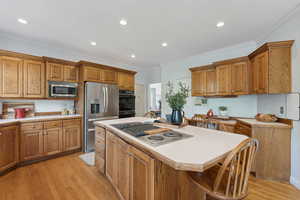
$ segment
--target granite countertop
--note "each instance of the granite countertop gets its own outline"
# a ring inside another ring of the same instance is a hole
[[[39,121],[48,120],[63,119],[74,118],[78,118],[82,116],[78,114],[73,114],[75,115],[56,115],[40,116],[36,116],[27,118],[17,119],[0,119],[0,124],[12,123],[19,122],[24,122]]]
[[[148,118],[136,117],[130,118],[95,122],[95,125],[103,127],[109,130],[129,143],[150,153],[154,157],[159,160],[178,170],[191,171],[196,171],[201,172],[225,158],[228,153],[244,140],[247,139],[247,136],[214,130],[191,126],[187,126],[179,129],[175,128],[171,129],[175,131],[187,134],[194,136],[193,137],[162,145],[157,147],[154,147],[145,143],[138,139],[126,133],[111,126],[112,124],[121,123],[150,121]]]

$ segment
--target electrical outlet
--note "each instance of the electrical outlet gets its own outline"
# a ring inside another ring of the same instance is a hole
[[[284,107],[282,105],[280,108],[280,115],[283,115],[284,113]]]

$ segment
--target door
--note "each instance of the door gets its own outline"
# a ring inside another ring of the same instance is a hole
[[[22,131],[21,134],[21,161],[32,160],[39,157],[43,156],[44,149],[44,145],[43,134],[44,136],[43,130],[30,130],[26,131]]]
[[[64,81],[69,82],[78,82],[79,72],[79,68],[75,66],[64,66]]]
[[[102,68],[101,73],[101,81],[105,83],[108,83],[113,84],[117,83],[117,72],[112,70],[103,70]]]
[[[230,95],[231,93],[231,65],[221,65],[223,66],[219,66],[216,68],[217,82],[217,94],[220,95]]]
[[[130,165],[130,185],[129,183],[130,191],[130,200],[153,200],[154,198],[154,159],[153,159],[144,153],[138,150],[133,147],[130,147],[129,153]]]
[[[47,80],[56,81],[63,81],[64,71],[64,66],[61,64],[53,63],[49,63],[48,61],[47,66]]]
[[[80,126],[71,126],[69,127],[64,127],[63,130],[63,141],[64,139],[63,151],[68,151],[78,149],[81,147],[81,136],[80,132],[81,132]]]
[[[205,95],[206,85],[206,72],[202,70],[200,71],[196,71],[192,72],[192,96],[203,96]]]
[[[108,131],[107,130],[106,141],[106,175],[107,177],[116,188],[117,184],[117,176],[118,170],[117,168],[118,164],[117,151],[117,147],[116,138],[113,134]]]
[[[3,56],[1,57],[0,58],[0,73],[1,77],[0,84],[0,95],[3,97],[22,97],[22,83],[23,85],[22,76],[23,64],[23,60],[18,58],[8,57]]]
[[[145,88],[143,84],[136,84],[135,87],[135,108],[136,116],[144,116],[146,112],[146,109],[145,104],[146,106],[145,97]]]
[[[212,96],[216,95],[217,91],[216,82],[216,70],[206,70],[206,79],[205,79],[206,81],[205,86],[206,84],[206,89],[205,96]]]
[[[43,62],[37,61],[25,60],[24,63],[24,71],[23,69],[24,77],[24,97],[42,98],[45,97],[45,86],[46,88],[45,79],[45,66]]]
[[[268,64],[269,66],[268,59],[268,51],[266,52],[264,52],[256,56],[252,62],[253,72],[253,86],[254,92],[259,94],[268,93],[268,73],[269,75],[268,68]]]
[[[118,137],[117,148],[117,153],[116,153],[118,158],[117,161],[118,162],[117,167],[117,177],[118,175],[117,182],[117,187],[121,196],[123,200],[129,200],[129,176],[129,167],[130,161],[129,163],[128,145],[123,141],[119,138]]]
[[[18,131],[17,133],[18,129],[16,126],[12,126],[8,127],[0,128],[0,171],[2,171],[13,166],[18,163],[19,155],[18,153],[19,151]]]
[[[52,129],[48,129],[44,130],[44,154],[47,155],[51,155],[56,154],[62,152],[62,138],[63,140],[62,133],[62,129],[60,128],[54,128]]]
[[[103,116],[106,117],[117,117],[119,114],[119,90],[117,86],[117,85],[104,84],[102,89],[104,94],[104,111]]]
[[[249,92],[249,77],[248,62],[247,61],[243,62],[235,63],[231,65],[232,81],[232,93],[235,95],[248,94]]]

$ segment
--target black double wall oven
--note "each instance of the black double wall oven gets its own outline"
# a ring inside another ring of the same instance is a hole
[[[135,98],[134,91],[126,90],[120,90],[119,93],[119,118],[135,117]]]

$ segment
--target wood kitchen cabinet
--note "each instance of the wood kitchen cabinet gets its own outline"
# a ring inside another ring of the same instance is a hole
[[[232,94],[231,89],[232,91],[232,83],[231,85],[232,78],[232,74],[231,65],[222,65],[216,67],[217,85],[217,94],[220,95],[230,95]]]
[[[142,199],[147,200],[152,200],[154,197],[154,160],[146,154],[135,148],[129,145],[121,139],[116,136],[111,132],[107,131],[106,138],[106,175],[113,185],[117,191],[121,199],[126,200],[138,200]]]
[[[83,77],[84,81],[95,82],[101,82],[101,70],[95,67],[90,67],[84,66],[83,73],[84,73]]]
[[[18,163],[19,159],[19,140],[18,127],[14,125],[13,126],[1,127],[0,130],[0,172],[1,172],[16,165]]]
[[[40,121],[36,123],[27,123],[21,124],[21,137],[20,148],[21,146],[20,155],[20,159],[21,161],[32,160],[43,156],[44,150],[44,136],[43,125]]]
[[[95,164],[96,168],[101,174],[105,174],[105,165],[106,155],[105,157],[106,149],[106,131],[104,128],[96,126],[95,129]]]
[[[63,68],[64,71],[63,72],[64,81],[67,82],[78,82],[79,80],[79,68],[75,66],[71,66],[65,65]]]
[[[45,79],[45,66],[44,62],[40,61],[26,60],[24,62],[23,76],[24,80],[24,85],[23,83],[24,88],[23,92],[23,96],[27,98],[44,98],[45,96],[45,88],[46,84]]]
[[[265,44],[249,55],[251,61],[252,79],[252,92],[259,94],[270,94],[291,93],[291,48],[294,42],[295,41],[283,41],[281,42],[273,42]]]
[[[200,70],[192,73],[192,96],[205,96],[206,88],[206,72],[204,70]]]
[[[231,66],[231,91],[233,95],[242,95],[249,94],[250,77],[249,62],[247,57],[246,60],[241,62],[233,63]]]
[[[205,83],[206,87],[205,96],[213,96],[217,95],[217,91],[216,76],[216,70],[214,69],[210,69],[212,70],[206,70],[206,81]]]
[[[0,93],[1,97],[22,97],[22,93],[23,89],[22,90],[23,80],[23,59],[18,58],[14,57],[2,56],[0,58]]]
[[[241,134],[257,139],[259,142],[259,148],[257,152],[254,164],[252,170],[258,178],[280,181],[288,182],[290,178],[291,170],[291,126],[286,124],[280,123],[268,123],[256,122],[256,120],[246,119],[242,120],[241,118],[236,124],[234,132],[240,134]]]
[[[63,64],[47,62],[46,67],[47,65],[47,80],[54,81],[64,81],[64,66]]]
[[[135,86],[134,85],[135,83],[134,78],[134,74],[123,72],[118,72],[118,85],[121,90],[131,90],[133,91]]]
[[[63,151],[68,151],[78,149],[82,148],[81,147],[81,120],[79,119],[72,119],[70,120],[63,120]]]
[[[154,159],[153,159],[146,154],[135,148],[131,146],[130,149],[130,177],[129,175],[130,183],[129,185],[130,189],[130,200],[138,200],[142,199],[147,200],[153,200],[154,198]]]
[[[44,154],[45,156],[50,155],[56,154],[62,152],[62,145],[63,143],[62,138],[63,140],[62,133],[62,129],[60,128],[51,128],[53,129],[48,129],[44,130]]]
[[[117,84],[117,72],[114,70],[103,70],[105,69],[101,70],[101,81],[105,83],[112,84]]]

